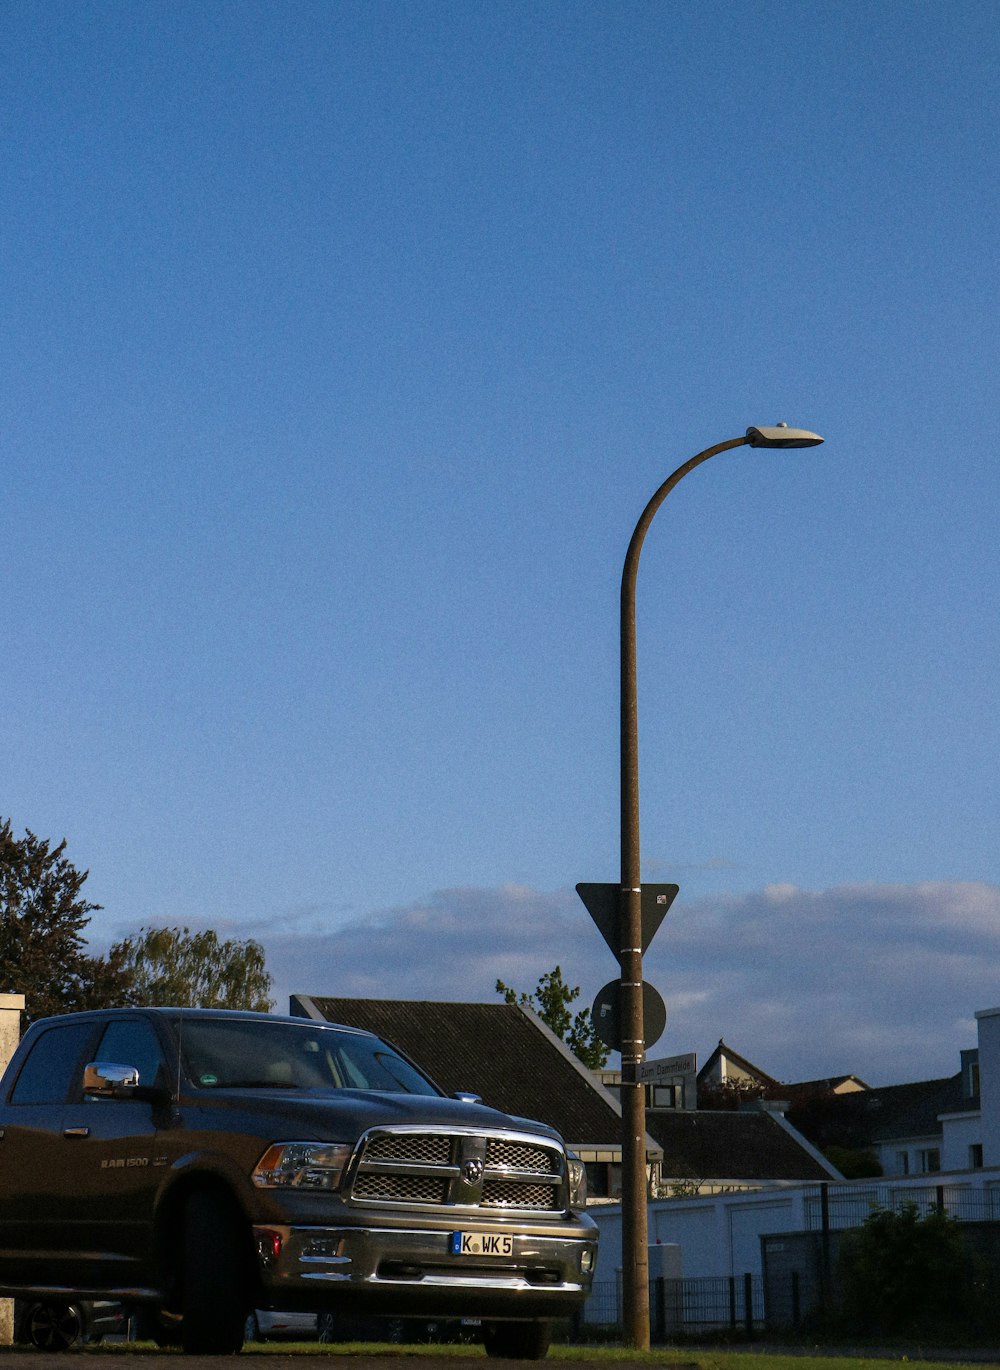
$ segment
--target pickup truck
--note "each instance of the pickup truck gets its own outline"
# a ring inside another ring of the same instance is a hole
[[[585,1213],[584,1171],[551,1128],[488,1108],[473,1096],[445,1097],[411,1061],[374,1035],[346,1027],[258,1013],[167,1008],[92,1011],[41,1020],[29,1027],[0,1083],[0,1295],[58,1303],[112,1299],[140,1310],[156,1341],[199,1354],[233,1354],[241,1347],[252,1308],[427,1318],[480,1318],[487,1353],[538,1360],[547,1353],[553,1321],[571,1317],[589,1293],[596,1258],[597,1228]]]

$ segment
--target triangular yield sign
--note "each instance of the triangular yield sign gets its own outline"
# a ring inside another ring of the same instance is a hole
[[[577,883],[576,889],[614,956],[618,959],[621,945],[618,933],[618,922],[620,895],[620,885],[604,883]],[[672,884],[645,884],[641,887],[640,906],[641,910],[642,952],[646,951],[678,892],[680,886]]]

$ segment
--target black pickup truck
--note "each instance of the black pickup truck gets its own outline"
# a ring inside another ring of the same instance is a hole
[[[263,1014],[165,1008],[94,1011],[38,1021],[27,1032],[0,1083],[0,1295],[63,1303],[85,1299],[117,1300],[142,1310],[157,1340],[194,1353],[231,1354],[241,1348],[248,1311],[256,1307],[397,1317],[481,1319],[486,1350],[494,1355],[538,1359],[547,1351],[553,1321],[571,1316],[589,1292],[596,1257],[597,1227],[583,1212],[583,1171],[551,1128],[494,1111],[469,1096],[448,1099],[408,1060],[377,1037],[355,1029]]]

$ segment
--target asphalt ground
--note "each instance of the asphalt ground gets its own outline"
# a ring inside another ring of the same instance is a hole
[[[308,1370],[325,1366],[329,1370],[484,1370],[486,1357],[482,1350],[465,1355],[395,1355],[337,1354],[327,1356],[305,1355],[287,1351],[256,1351],[237,1359],[232,1356],[184,1356],[171,1351],[27,1351],[18,1346],[0,1349],[0,1370],[54,1370],[57,1365],[67,1370],[122,1370],[126,1365],[141,1370],[144,1365],[150,1370],[218,1370],[223,1365],[240,1366],[240,1370]],[[563,1360],[561,1355],[559,1361],[551,1360],[552,1370],[592,1370],[593,1363],[585,1359]],[[488,1362],[492,1370],[525,1370],[526,1361],[496,1359]]]

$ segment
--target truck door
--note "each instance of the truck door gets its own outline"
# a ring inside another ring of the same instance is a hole
[[[64,1112],[62,1134],[76,1183],[65,1244],[73,1264],[75,1281],[84,1285],[125,1286],[142,1284],[152,1276],[152,1235],[156,1188],[163,1175],[153,1148],[158,1124],[169,1124],[170,1108],[139,1100],[88,1096],[82,1091],[82,1071],[74,1097]],[[140,1085],[162,1082],[163,1054],[154,1027],[144,1019],[123,1017],[109,1019],[90,1059],[137,1068]]]
[[[95,1034],[94,1022],[86,1021],[48,1027],[35,1040],[0,1108],[0,1278],[21,1284],[61,1282],[69,1277],[66,1214],[76,1181],[74,1160],[64,1135],[68,1102]]]

